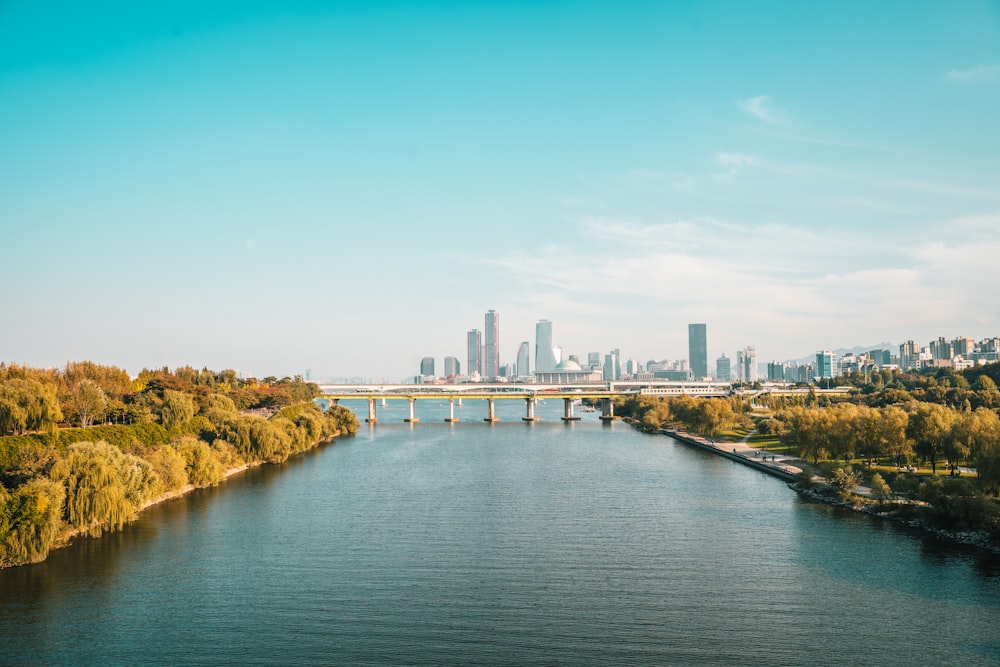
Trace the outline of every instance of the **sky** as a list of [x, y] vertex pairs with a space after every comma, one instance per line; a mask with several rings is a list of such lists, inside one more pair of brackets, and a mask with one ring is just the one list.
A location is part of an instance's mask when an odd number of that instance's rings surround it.
[[1000, 2], [377, 2], [75, 2], [0, 0], [0, 361], [48, 367], [86, 359], [136, 372], [147, 366], [231, 368], [261, 376], [361, 377], [393, 381], [418, 373], [420, 358], [454, 356], [466, 367], [465, 336], [492, 308], [500, 314], [501, 362], [513, 362], [521, 340], [534, 345], [534, 323], [547, 318], [566, 355], [619, 348], [625, 360], [686, 358], [688, 322], [707, 323], [709, 360], [755, 344], [760, 361], [797, 358], [828, 348], [1000, 334]]

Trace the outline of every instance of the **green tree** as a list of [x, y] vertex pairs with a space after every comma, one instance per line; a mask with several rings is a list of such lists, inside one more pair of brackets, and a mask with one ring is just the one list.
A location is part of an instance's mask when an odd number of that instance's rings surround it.
[[84, 379], [71, 389], [67, 403], [70, 413], [76, 416], [80, 426], [84, 428], [91, 426], [94, 421], [103, 417], [108, 406], [108, 400], [104, 391], [93, 380]]
[[44, 559], [55, 542], [62, 528], [64, 489], [61, 485], [46, 479], [33, 479], [9, 493], [0, 485], [0, 567], [38, 562]]
[[881, 506], [891, 495], [891, 489], [889, 485], [879, 473], [875, 473], [872, 477], [870, 486], [872, 495], [878, 502]]
[[161, 422], [165, 428], [169, 429], [174, 426], [185, 424], [193, 418], [195, 413], [195, 408], [193, 396], [177, 391], [168, 389], [163, 392], [163, 402], [161, 410]]
[[82, 533], [99, 535], [106, 530], [117, 530], [133, 518], [143, 502], [151, 497], [160, 483], [150, 464], [141, 458], [123, 453], [116, 447], [100, 441], [75, 443], [69, 446], [65, 456], [54, 465], [50, 474], [53, 480], [64, 484], [67, 496], [66, 511], [68, 523]]
[[894, 406], [886, 406], [879, 409], [880, 417], [878, 426], [880, 437], [884, 441], [886, 450], [896, 461], [897, 467], [901, 467], [904, 458], [912, 455], [913, 451], [911, 443], [907, 436], [907, 428], [909, 416], [905, 410]]
[[843, 468], [839, 468], [835, 470], [832, 476], [831, 483], [837, 494], [842, 500], [846, 500], [852, 495], [852, 489], [861, 483], [861, 477], [860, 473], [852, 471], [849, 467], [847, 469]]
[[184, 458], [186, 471], [189, 482], [197, 487], [215, 486], [224, 479], [226, 471], [207, 443], [192, 436], [184, 436], [176, 440], [173, 444], [179, 454]]
[[62, 418], [54, 385], [31, 379], [13, 378], [0, 384], [0, 434], [16, 434], [34, 431], [52, 431]]
[[955, 413], [945, 406], [934, 403], [919, 403], [910, 414], [908, 425], [908, 434], [916, 443], [916, 452], [930, 462], [932, 469], [932, 473], [936, 474], [936, 464], [943, 452], [946, 443], [951, 433], [951, 429], [955, 419]]

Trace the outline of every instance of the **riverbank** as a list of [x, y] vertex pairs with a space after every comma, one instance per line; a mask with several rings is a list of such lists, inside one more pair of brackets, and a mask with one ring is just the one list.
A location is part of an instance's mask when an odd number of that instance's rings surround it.
[[1000, 556], [1000, 543], [987, 531], [959, 531], [936, 527], [916, 515], [927, 504], [914, 501], [892, 501], [878, 504], [869, 497], [867, 487], [858, 487], [848, 500], [843, 500], [833, 494], [823, 478], [813, 478], [823, 482], [822, 486], [804, 487], [798, 484], [803, 468], [790, 462], [802, 462], [796, 458], [755, 449], [749, 445], [746, 438], [739, 442], [718, 442], [674, 428], [663, 428], [658, 432], [682, 443], [737, 462], [785, 481], [791, 489], [807, 500], [818, 502], [866, 515], [940, 538], [964, 547], [971, 547]]
[[791, 482], [802, 472], [802, 468], [790, 463], [799, 460], [793, 457], [768, 452], [751, 447], [745, 439], [739, 442], [719, 442], [673, 428], [663, 428], [658, 432], [683, 443], [726, 458], [786, 481]]
[[[126, 524], [135, 520], [147, 509], [187, 495], [197, 490], [209, 487], [190, 484], [168, 491], [146, 501], [137, 509], [132, 517]], [[69, 546], [78, 538], [89, 538], [93, 536], [73, 527], [66, 526], [60, 533], [46, 554], [46, 558], [51, 551]], [[259, 467], [270, 463], [266, 461], [253, 461], [232, 466], [224, 471], [223, 482], [250, 469]], [[346, 436], [338, 432], [332, 436], [319, 441], [293, 455], [298, 455], [331, 443]], [[0, 569], [30, 565], [44, 560], [6, 565], [0, 565]], [[353, 431], [345, 435], [354, 435]], [[284, 463], [287, 459], [276, 464]]]

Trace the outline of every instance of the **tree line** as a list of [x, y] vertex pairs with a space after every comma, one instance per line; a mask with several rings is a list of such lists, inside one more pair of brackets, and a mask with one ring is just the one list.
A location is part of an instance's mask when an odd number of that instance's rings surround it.
[[[40, 561], [69, 530], [91, 535], [119, 529], [151, 500], [188, 487], [203, 487], [218, 484], [229, 469], [246, 464], [275, 463], [337, 435], [355, 433], [359, 424], [351, 411], [337, 406], [323, 411], [311, 400], [319, 395], [318, 386], [295, 378], [243, 381], [232, 371], [215, 372], [189, 369], [143, 371], [134, 381], [123, 370], [87, 362], [70, 364], [59, 370], [0, 365], [0, 567]], [[275, 412], [269, 419], [245, 411], [262, 407]]]

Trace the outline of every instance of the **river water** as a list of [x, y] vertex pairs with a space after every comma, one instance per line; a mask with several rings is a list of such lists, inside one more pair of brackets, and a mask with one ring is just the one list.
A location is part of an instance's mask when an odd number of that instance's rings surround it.
[[561, 401], [538, 407], [543, 422], [522, 424], [522, 402], [498, 403], [499, 424], [483, 424], [484, 403], [472, 401], [456, 412], [464, 421], [445, 425], [446, 404], [417, 403], [420, 424], [404, 425], [405, 402], [381, 411], [379, 425], [280, 465], [252, 470], [222, 485], [153, 508], [119, 534], [76, 542], [38, 565], [0, 571], [0, 665], [276, 665], [452, 664], [905, 665], [1000, 665], [1000, 562], [799, 498], [779, 480], [659, 436], [640, 435], [621, 422], [604, 426], [591, 413], [570, 426], [559, 421]]

